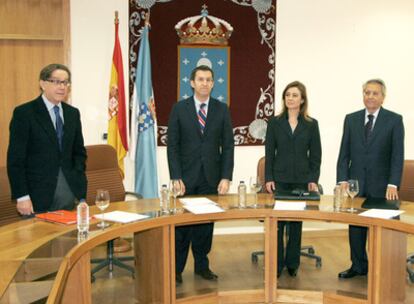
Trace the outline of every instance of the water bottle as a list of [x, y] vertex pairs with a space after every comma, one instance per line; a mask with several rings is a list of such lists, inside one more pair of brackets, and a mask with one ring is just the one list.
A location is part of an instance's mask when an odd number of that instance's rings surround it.
[[334, 200], [333, 205], [334, 211], [340, 211], [342, 207], [342, 205], [344, 198], [344, 193], [340, 184], [337, 184], [334, 189]]
[[160, 208], [162, 213], [165, 214], [169, 214], [170, 210], [170, 195], [169, 190], [166, 184], [163, 184], [161, 188], [160, 195]]
[[82, 235], [87, 235], [89, 231], [89, 207], [85, 200], [81, 200], [77, 207], [77, 225], [78, 233]]
[[239, 208], [246, 208], [246, 186], [244, 182], [245, 181], [240, 181], [238, 188], [238, 198]]

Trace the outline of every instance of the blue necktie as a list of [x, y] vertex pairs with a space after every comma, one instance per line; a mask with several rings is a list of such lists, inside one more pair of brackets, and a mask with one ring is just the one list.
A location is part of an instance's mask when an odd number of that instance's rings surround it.
[[205, 132], [204, 131], [205, 126], [206, 122], [206, 112], [205, 108], [206, 104], [204, 103], [202, 103], [198, 112], [198, 119], [200, 127], [201, 133]]
[[59, 114], [59, 108], [58, 106], [54, 106], [53, 109], [55, 114], [56, 120], [56, 132], [60, 151], [62, 151], [62, 147], [63, 131], [63, 122]]

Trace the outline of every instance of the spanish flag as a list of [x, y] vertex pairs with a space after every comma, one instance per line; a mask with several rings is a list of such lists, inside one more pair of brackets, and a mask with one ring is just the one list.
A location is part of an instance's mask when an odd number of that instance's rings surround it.
[[113, 55], [109, 92], [108, 109], [108, 144], [114, 147], [117, 151], [118, 163], [124, 177], [124, 158], [128, 150], [127, 133], [126, 102], [124, 84], [122, 54], [118, 34], [118, 29], [119, 23], [118, 16], [118, 12], [115, 12], [115, 43]]

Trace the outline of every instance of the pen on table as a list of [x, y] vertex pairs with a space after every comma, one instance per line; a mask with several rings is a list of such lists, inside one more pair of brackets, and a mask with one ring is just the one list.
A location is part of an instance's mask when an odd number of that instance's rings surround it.
[[59, 215], [64, 215], [63, 212], [52, 211], [49, 211], [46, 213]]

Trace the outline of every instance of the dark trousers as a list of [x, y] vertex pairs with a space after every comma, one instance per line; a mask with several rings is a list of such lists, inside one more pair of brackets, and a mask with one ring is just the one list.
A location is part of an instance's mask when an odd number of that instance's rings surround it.
[[[300, 252], [301, 244], [302, 226], [302, 222], [294, 221], [278, 221], [278, 244], [277, 242], [278, 250], [277, 254], [278, 258], [278, 271], [280, 272], [285, 266], [289, 268], [295, 269], [299, 267], [300, 263]], [[276, 188], [283, 191], [291, 191], [295, 189], [301, 189], [307, 192], [307, 184], [285, 183], [280, 182], [276, 182]], [[285, 247], [284, 240], [285, 231], [286, 229], [287, 242]]]
[[70, 188], [62, 171], [62, 169], [59, 169], [57, 184], [55, 191], [52, 206], [47, 210], [49, 211], [60, 210], [62, 209], [67, 210], [73, 210], [75, 206], [75, 202], [76, 198]]
[[[212, 243], [214, 224], [212, 223], [208, 223], [206, 224], [202, 224], [183, 226], [175, 228], [175, 244], [176, 266], [176, 273], [181, 274], [185, 267], [189, 251], [190, 243], [195, 263], [194, 271], [198, 272], [209, 269], [209, 261], [207, 256], [211, 249]], [[186, 195], [206, 194], [217, 194], [217, 186], [213, 187], [210, 186], [201, 170], [196, 186], [192, 187], [186, 187]]]
[[[292, 221], [278, 221], [278, 253], [277, 251], [278, 258], [278, 271], [282, 270], [284, 266], [294, 269], [298, 268], [300, 263], [301, 233], [302, 235], [302, 222]], [[287, 241], [286, 248], [284, 245], [284, 234], [286, 228]]]
[[351, 258], [352, 264], [351, 269], [357, 272], [362, 274], [367, 273], [368, 269], [368, 262], [366, 250], [367, 228], [363, 227], [350, 225], [349, 228], [349, 239], [351, 254]]
[[[358, 273], [363, 274], [367, 273], [368, 269], [368, 260], [367, 256], [366, 247], [367, 233], [368, 229], [365, 227], [349, 225], [349, 240], [351, 256], [351, 263], [352, 261], [351, 269]], [[358, 196], [364, 196], [368, 198], [372, 195], [367, 191], [366, 187], [365, 190], [361, 188]], [[367, 185], [367, 181], [365, 180], [364, 184]], [[384, 192], [384, 198], [385, 196], [385, 190]]]

